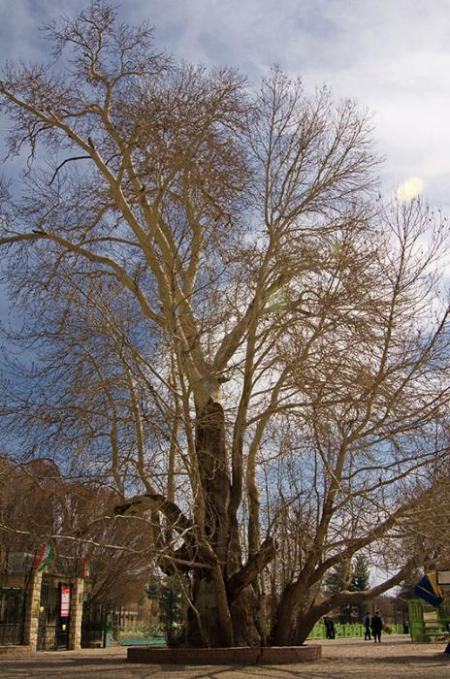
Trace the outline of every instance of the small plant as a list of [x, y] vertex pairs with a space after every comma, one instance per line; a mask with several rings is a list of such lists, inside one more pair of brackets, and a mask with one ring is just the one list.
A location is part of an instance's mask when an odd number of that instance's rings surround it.
[[145, 636], [150, 637], [160, 637], [164, 636], [164, 631], [160, 621], [159, 620], [155, 621], [152, 621], [148, 623], [145, 628]]

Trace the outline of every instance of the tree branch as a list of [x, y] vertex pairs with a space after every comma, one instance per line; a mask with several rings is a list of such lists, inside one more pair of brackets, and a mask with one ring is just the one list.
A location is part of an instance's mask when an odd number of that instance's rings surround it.
[[182, 534], [185, 540], [187, 531], [188, 535], [192, 532], [193, 526], [174, 502], [168, 500], [162, 495], [156, 493], [133, 496], [127, 503], [115, 507], [114, 512], [120, 515], [140, 514], [151, 509], [155, 509], [162, 512], [172, 524], [173, 529]]
[[251, 555], [247, 563], [236, 573], [231, 577], [228, 583], [228, 589], [229, 593], [233, 599], [247, 586], [253, 583], [260, 572], [264, 569], [266, 565], [272, 561], [276, 553], [276, 546], [272, 537], [268, 537], [262, 544], [260, 550], [256, 553]]
[[86, 159], [92, 160], [92, 157], [89, 155], [85, 155], [81, 156], [76, 156], [69, 158], [66, 159], [59, 164], [55, 170], [49, 183], [49, 186], [51, 186], [59, 171], [66, 163], [77, 160]]

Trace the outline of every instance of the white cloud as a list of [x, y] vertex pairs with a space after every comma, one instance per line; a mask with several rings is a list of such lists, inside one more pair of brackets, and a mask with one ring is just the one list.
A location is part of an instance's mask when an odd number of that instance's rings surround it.
[[[387, 157], [383, 182], [391, 188], [401, 182], [405, 176], [420, 176], [424, 180], [430, 202], [449, 203], [450, 151], [450, 126], [447, 121], [450, 104], [450, 44], [446, 18], [450, 11], [450, 0], [434, 0], [429, 4], [412, 0], [252, 0], [121, 0], [119, 10], [122, 20], [138, 23], [147, 20], [156, 25], [156, 37], [159, 44], [180, 58], [207, 65], [233, 65], [249, 76], [254, 83], [271, 64], [276, 63], [293, 75], [301, 75], [308, 87], [327, 82], [338, 96], [353, 96], [374, 113], [376, 147]], [[39, 25], [60, 14], [77, 14], [82, 2], [67, 0], [54, 3], [49, 0], [0, 0], [0, 41], [4, 58], [43, 59], [47, 47], [38, 30]]]

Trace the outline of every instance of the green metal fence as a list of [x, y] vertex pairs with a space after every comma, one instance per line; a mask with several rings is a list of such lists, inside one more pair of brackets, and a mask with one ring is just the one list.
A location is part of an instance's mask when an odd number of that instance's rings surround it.
[[[364, 637], [365, 629], [363, 625], [358, 623], [350, 623], [346, 624], [340, 623], [335, 623], [335, 632], [336, 638], [353, 638]], [[308, 637], [311, 640], [326, 639], [326, 634], [325, 625], [320, 622], [316, 624]], [[405, 632], [402, 624], [391, 624], [387, 626], [389, 629], [391, 634], [402, 634]]]
[[141, 645], [150, 646], [166, 646], [166, 641], [164, 637], [153, 637], [142, 635], [135, 635], [128, 633], [119, 634], [118, 641], [121, 646], [137, 646], [135, 645], [143, 646]]
[[[156, 646], [166, 645], [165, 637], [148, 637], [144, 635], [133, 634], [124, 632], [119, 635], [118, 640], [120, 645], [128, 646], [133, 645], [158, 645]], [[364, 638], [365, 629], [362, 624], [347, 624], [335, 623], [335, 628], [336, 638]], [[308, 637], [309, 640], [320, 640], [326, 638], [326, 631], [323, 623], [317, 623]], [[388, 625], [391, 634], [404, 634], [404, 629], [402, 624]]]

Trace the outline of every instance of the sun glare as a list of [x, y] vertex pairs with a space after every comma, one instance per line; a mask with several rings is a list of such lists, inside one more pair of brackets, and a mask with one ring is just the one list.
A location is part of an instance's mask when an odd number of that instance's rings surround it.
[[418, 177], [410, 177], [397, 187], [396, 195], [397, 199], [401, 202], [406, 202], [411, 200], [415, 198], [422, 193], [424, 187], [424, 183], [422, 179]]

